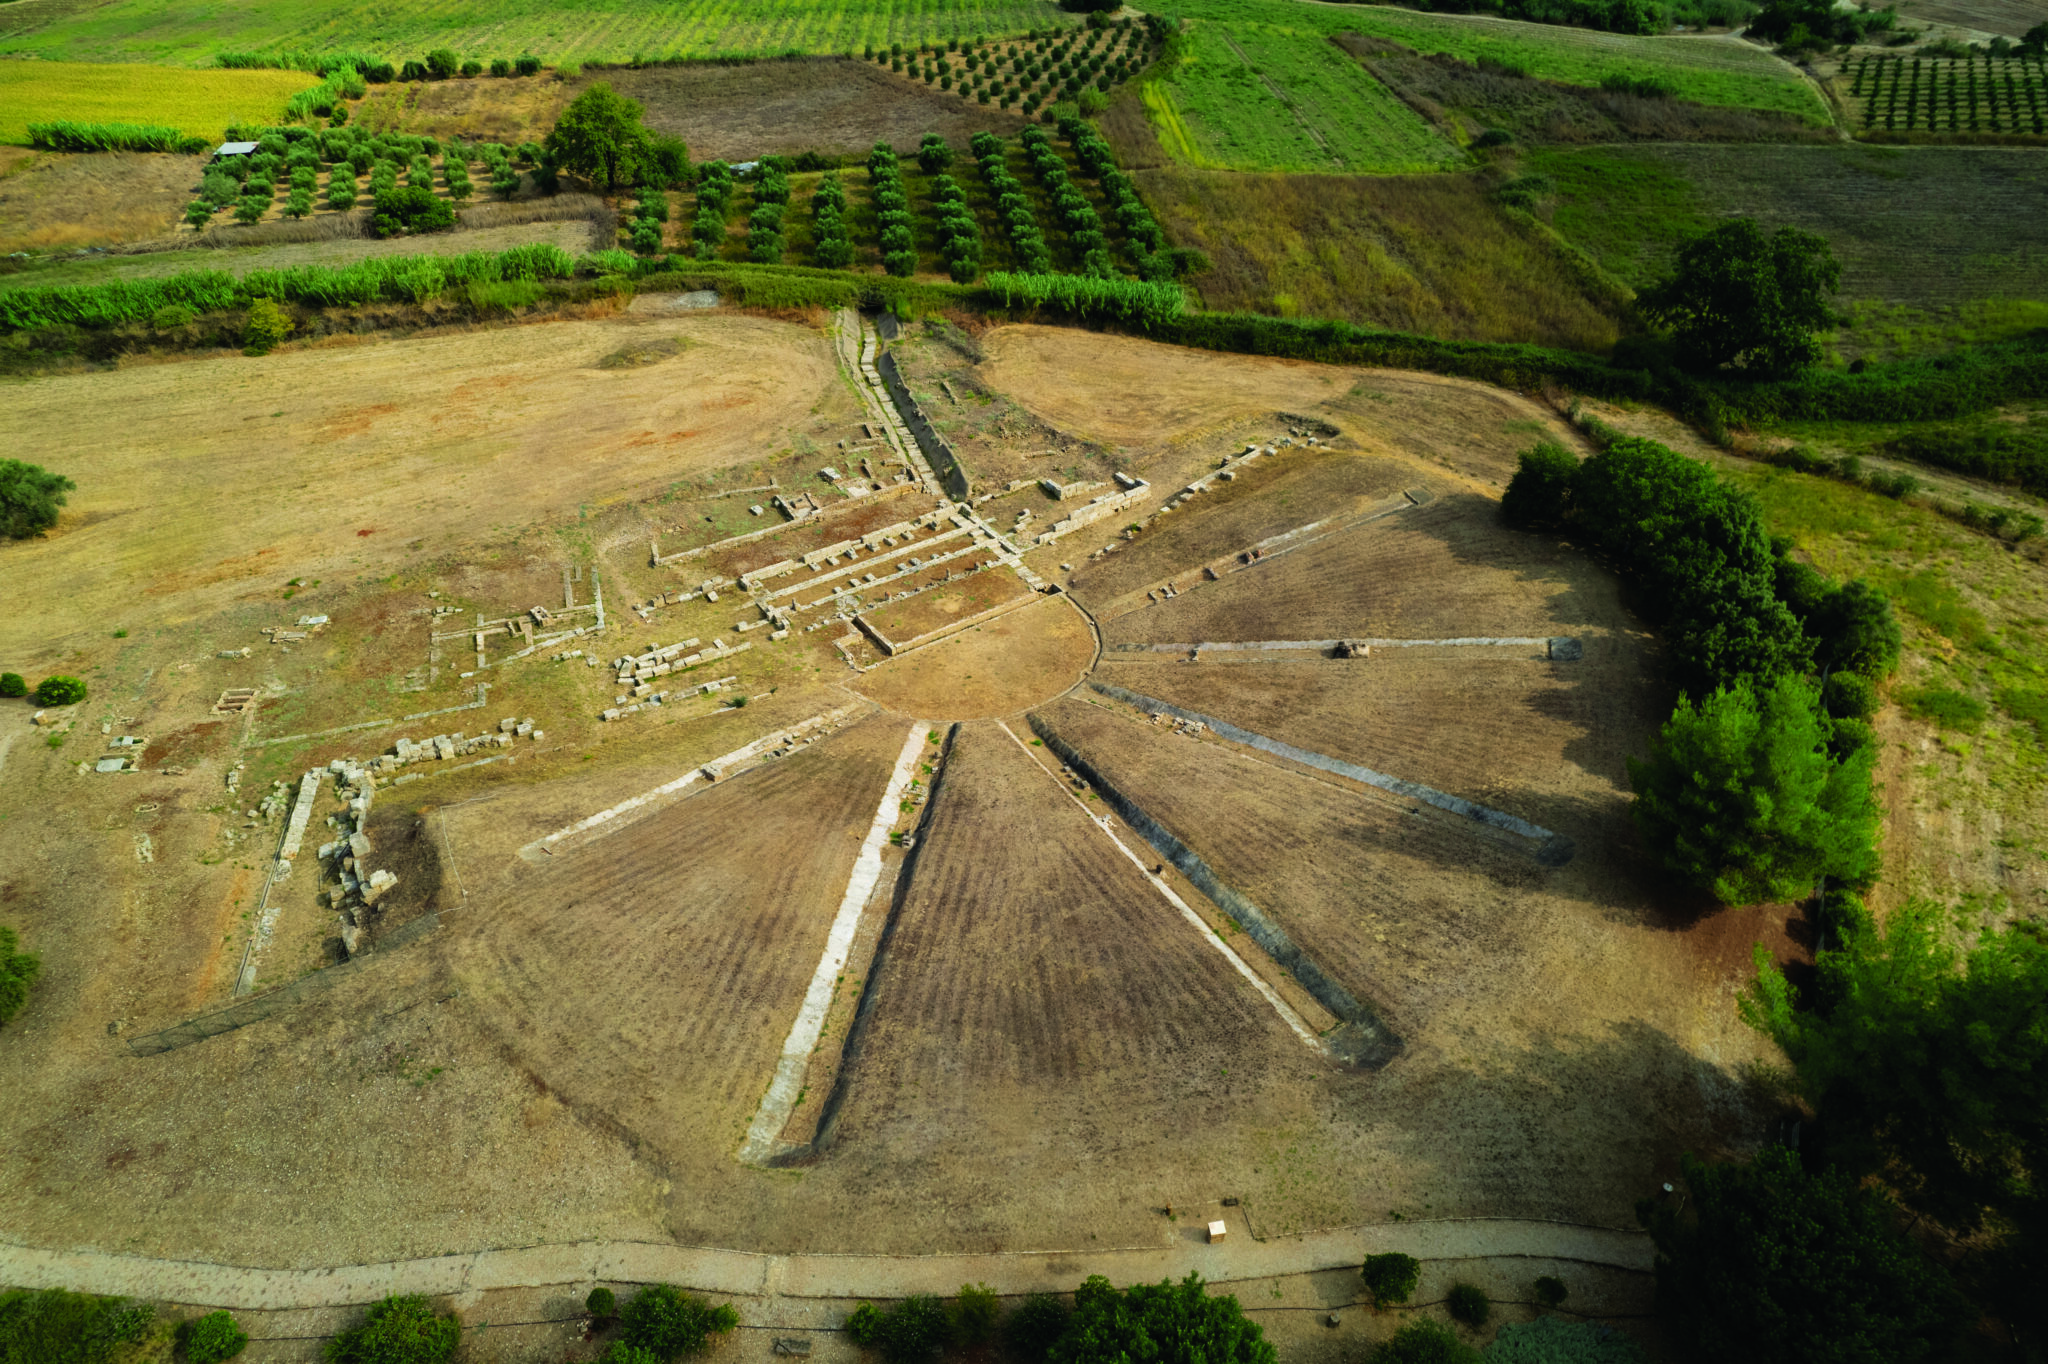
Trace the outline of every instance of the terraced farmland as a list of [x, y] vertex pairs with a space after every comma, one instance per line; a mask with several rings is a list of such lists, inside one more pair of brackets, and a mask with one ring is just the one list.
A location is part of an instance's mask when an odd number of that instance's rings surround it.
[[1283, 28], [1264, 25], [1202, 23], [1192, 31], [1186, 56], [1165, 81], [1149, 83], [1144, 93], [1167, 149], [1184, 164], [1216, 169], [1394, 173], [1443, 169], [1465, 162], [1463, 154], [1375, 78], [1334, 46]]
[[823, 0], [787, 0], [745, 5], [729, 0], [590, 0], [570, 8], [545, 0], [511, 0], [483, 9], [449, 0], [430, 0], [395, 10], [367, 8], [341, 0], [231, 0], [197, 9], [168, 0], [122, 0], [79, 11], [32, 0], [0, 10], [0, 52], [100, 61], [130, 59], [204, 66], [221, 50], [373, 50], [398, 60], [444, 46], [467, 58], [507, 57], [529, 51], [551, 60], [705, 57], [723, 54], [859, 53], [865, 45], [911, 44], [1017, 32], [1062, 23], [1064, 16], [1049, 0], [880, 0], [854, 7]]

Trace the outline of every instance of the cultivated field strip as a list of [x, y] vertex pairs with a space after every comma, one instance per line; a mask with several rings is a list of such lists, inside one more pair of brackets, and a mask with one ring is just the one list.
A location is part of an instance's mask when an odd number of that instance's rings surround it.
[[607, 839], [601, 849], [548, 862], [514, 884], [499, 904], [474, 917], [447, 949], [454, 972], [500, 1037], [508, 1057], [572, 1103], [591, 1109], [684, 1167], [729, 1161], [759, 1103], [828, 938], [873, 811], [903, 742], [901, 722], [873, 718], [792, 756], [670, 807]]
[[[915, 1159], [949, 1186], [1012, 1164], [975, 1202], [1034, 1192], [1013, 1162], [1045, 1157], [1067, 1166], [1094, 1147], [1132, 1144], [1116, 1132], [1183, 1131], [1192, 1115], [1219, 1102], [1218, 1070], [1228, 1070], [1230, 1095], [1266, 1090], [1321, 1062], [1244, 979], [1189, 926], [999, 727], [976, 722], [959, 731], [900, 906], [892, 940], [874, 973], [872, 1025], [851, 1072], [834, 1161], [870, 1147], [863, 1162]], [[1089, 1096], [1117, 1096], [1109, 1112]]]
[[1238, 727], [1207, 713], [1193, 711], [1119, 687], [1098, 682], [1090, 684], [1095, 691], [1151, 715], [1168, 715], [1201, 723], [1220, 737], [1279, 757], [1403, 797], [1421, 802], [1530, 841], [1535, 858], [1547, 866], [1561, 865], [1572, 857], [1572, 840], [1522, 818], [1410, 780], [1369, 769], [1361, 765], [1293, 745]]
[[882, 845], [900, 816], [898, 807], [927, 741], [928, 725], [914, 721], [885, 786], [829, 930], [825, 947], [784, 1046], [773, 1078], [740, 1149], [740, 1160], [761, 1164], [783, 1147], [778, 1138], [800, 1098], [807, 1066], [820, 1037], [841, 969], [846, 965], [864, 909], [882, 873]]
[[1654, 728], [1666, 693], [1633, 640], [1594, 635], [1576, 663], [1535, 662], [1485, 650], [1419, 656], [1406, 651], [1342, 661], [1271, 659], [1218, 666], [1114, 662], [1096, 673], [1097, 679], [1217, 717], [1295, 746], [1390, 773], [1510, 812], [1581, 843], [1626, 835], [1626, 758]]
[[1449, 816], [1415, 818], [1398, 802], [1361, 799], [1355, 788], [1293, 771], [1216, 743], [1187, 738], [1072, 697], [1039, 711], [1113, 785], [1177, 835], [1221, 877], [1280, 925], [1305, 953], [1405, 1037], [1413, 1034], [1417, 1010], [1436, 999], [1435, 970], [1444, 963], [1479, 961], [1513, 943], [1524, 897], [1550, 876], [1523, 853], [1478, 836]]
[[1104, 623], [1106, 645], [1270, 636], [1403, 639], [1576, 635], [1590, 622], [1619, 625], [1624, 621], [1609, 575], [1539, 539], [1500, 526], [1496, 504], [1478, 495], [1460, 494], [1304, 546], [1255, 572], [1229, 575], [1198, 590]]
[[[1189, 904], [1155, 872], [1145, 870], [1144, 861], [1126, 838], [1117, 834], [1114, 820], [1089, 810], [1081, 798], [1062, 786], [1068, 797], [1117, 848], [1126, 859], [1139, 868], [1153, 888], [1177, 910], [1203, 941], [1217, 950], [1247, 982], [1251, 984], [1305, 1044], [1320, 1049], [1324, 1046], [1298, 1012], [1267, 984], [1238, 952], [1214, 933]], [[996, 723], [1028, 757], [1032, 756], [1021, 739], [1005, 722]], [[1049, 767], [1044, 767], [1048, 779], [1059, 780]], [[1044, 766], [1034, 756], [1033, 765]]]

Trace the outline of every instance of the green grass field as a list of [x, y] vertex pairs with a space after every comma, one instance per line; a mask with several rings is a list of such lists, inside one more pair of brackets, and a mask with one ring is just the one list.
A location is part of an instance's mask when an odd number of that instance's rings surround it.
[[367, 8], [344, 0], [219, 0], [199, 7], [166, 0], [115, 0], [44, 21], [34, 13], [8, 14], [16, 6], [0, 5], [0, 53], [104, 61], [127, 59], [204, 66], [221, 50], [368, 50], [400, 61], [441, 45], [478, 60], [532, 52], [550, 61], [705, 56], [727, 53], [859, 53], [865, 45], [1002, 34], [1072, 22], [1051, 0], [752, 0], [579, 0], [501, 0], [486, 9], [460, 0], [427, 0], [403, 6]]
[[266, 123], [280, 119], [287, 97], [317, 82], [311, 74], [285, 71], [192, 71], [142, 65], [92, 63], [0, 61], [0, 142], [26, 145], [28, 123], [61, 120], [168, 125], [195, 136], [217, 139], [228, 124], [239, 121]]
[[1481, 17], [1428, 14], [1375, 5], [1304, 3], [1300, 0], [1161, 0], [1163, 13], [1224, 22], [1234, 34], [1243, 26], [1260, 25], [1289, 32], [1302, 42], [1319, 42], [1335, 32], [1355, 31], [1390, 39], [1425, 53], [1447, 53], [1469, 61], [1483, 56], [1524, 68], [1535, 77], [1592, 86], [1608, 75], [1662, 78], [1684, 98], [1707, 104], [1788, 112], [1820, 124], [1831, 121], [1824, 101], [1792, 69], [1758, 47], [1732, 41], [1684, 37], [1639, 37]]
[[1166, 79], [1150, 83], [1144, 93], [1167, 150], [1184, 164], [1211, 169], [1392, 173], [1434, 170], [1464, 163], [1466, 158], [1444, 137], [1346, 54], [1318, 37], [1305, 41], [1296, 31], [1260, 24], [1203, 22], [1192, 28], [1183, 58]]

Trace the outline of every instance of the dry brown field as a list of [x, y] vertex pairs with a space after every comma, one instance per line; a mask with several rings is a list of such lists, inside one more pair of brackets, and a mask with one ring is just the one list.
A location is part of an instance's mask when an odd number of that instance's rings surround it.
[[884, 605], [862, 616], [894, 644], [901, 645], [1031, 594], [1029, 588], [1013, 571], [997, 568], [968, 574], [934, 586], [907, 599]]
[[0, 165], [0, 254], [106, 245], [166, 236], [175, 228], [200, 179], [200, 158], [140, 153], [70, 155], [9, 148]]
[[[1305, 420], [1340, 428], [1331, 451], [1289, 450], [1118, 552], [1203, 562], [1255, 534], [1419, 485], [1436, 499], [1114, 622], [1117, 640], [1500, 633], [1581, 636], [1581, 663], [1429, 653], [1354, 660], [1097, 656], [1088, 590], [1092, 533], [1040, 550], [1048, 576], [1069, 556], [1076, 586], [861, 673], [835, 654], [836, 621], [667, 682], [736, 676], [730, 690], [600, 723], [619, 690], [610, 669], [537, 657], [475, 670], [468, 638], [448, 641], [428, 682], [427, 634], [557, 601], [565, 568], [583, 601], [602, 577], [611, 626], [576, 642], [598, 659], [731, 630], [749, 601], [628, 607], [737, 563], [648, 565], [648, 541], [750, 501], [720, 491], [815, 476], [862, 417], [823, 337], [806, 325], [718, 312], [653, 319], [610, 315], [23, 381], [9, 387], [11, 428], [81, 485], [56, 535], [0, 549], [0, 574], [37, 610], [0, 613], [0, 668], [80, 671], [95, 691], [64, 734], [31, 730], [25, 704], [0, 704], [0, 915], [46, 966], [0, 1057], [0, 1123], [0, 1224], [29, 1242], [295, 1265], [601, 1237], [779, 1249], [905, 1252], [1165, 1244], [1190, 1230], [1156, 1211], [1240, 1196], [1262, 1233], [1426, 1214], [1551, 1216], [1617, 1225], [1681, 1149], [1744, 1145], [1763, 1129], [1737, 1073], [1759, 1051], [1728, 1003], [1755, 938], [1787, 953], [1783, 911], [1676, 908], [1630, 855], [1621, 759], [1644, 743], [1663, 699], [1613, 579], [1560, 546], [1496, 529], [1491, 498], [1519, 447], [1556, 426], [1523, 398], [1449, 380], [1219, 356], [1047, 327], [992, 330], [976, 380], [1074, 447], [1113, 444], [1166, 495], [1234, 446]], [[327, 988], [233, 1033], [146, 1058], [126, 1042], [226, 1002], [279, 826], [245, 813], [274, 779], [514, 715], [546, 731], [489, 766], [432, 765], [379, 793], [377, 835], [406, 870], [385, 930], [438, 913], [432, 933], [313, 978]], [[897, 900], [871, 903], [864, 945], [896, 904], [831, 1147], [801, 1169], [761, 1171], [736, 1160], [910, 721], [964, 721]], [[1372, 1075], [1319, 1058], [1091, 820], [1104, 802], [1063, 785], [1025, 725], [1038, 710], [1401, 1030], [1409, 1050]], [[1077, 685], [1092, 676], [1530, 817], [1574, 839], [1577, 857], [1556, 869], [1451, 820], [1143, 720]], [[870, 703], [879, 711], [730, 780], [689, 786], [550, 855], [533, 843], [809, 716]], [[337, 930], [307, 851], [258, 972], [266, 989], [319, 967]], [[105, 727], [149, 736], [145, 774], [81, 774]], [[804, 525], [828, 541], [906, 516], [901, 497]], [[679, 337], [681, 353], [646, 367], [603, 368], [607, 355]], [[487, 682], [485, 706], [333, 735], [317, 731], [464, 704]], [[257, 630], [327, 614], [310, 639], [267, 644]], [[249, 717], [212, 713], [225, 687], [263, 692]], [[842, 1030], [867, 979], [851, 979], [830, 1018]]]
[[1316, 1101], [1335, 1077], [1149, 884], [1005, 731], [985, 721], [965, 726], [956, 740], [890, 944], [871, 985], [880, 999], [854, 1061], [837, 1141], [810, 1179], [831, 1187], [867, 1189], [880, 1207], [899, 1208], [912, 1170], [951, 1242], [1002, 1250], [1072, 1238], [1076, 1227], [1103, 1245], [1151, 1244], [1163, 1235], [1162, 1206], [1209, 1200], [1248, 1181], [1237, 1152], [1264, 1133], [1312, 1122]]
[[[275, 596], [294, 578], [386, 574], [420, 555], [439, 556], [543, 518], [654, 492], [677, 477], [741, 462], [814, 420], [857, 410], [821, 334], [785, 324], [719, 315], [649, 321], [621, 318], [487, 330], [357, 346], [339, 341], [276, 353], [32, 380], [10, 392], [10, 424], [17, 449], [64, 451], [48, 463], [80, 485], [50, 539], [0, 550], [10, 580], [47, 610], [0, 619], [0, 650], [25, 671], [51, 667], [67, 652], [129, 620], [188, 618], [254, 595]], [[658, 366], [605, 370], [598, 363], [613, 350], [657, 336], [683, 338], [686, 349]]]
[[896, 658], [886, 660], [848, 685], [879, 704], [901, 714], [941, 720], [966, 720], [1015, 715], [1078, 684], [1094, 660], [1095, 644], [1087, 619], [1067, 600], [1046, 598]]
[[610, 71], [596, 76], [646, 106], [646, 126], [683, 137], [694, 160], [751, 160], [767, 154], [811, 152], [864, 156], [876, 142], [886, 141], [904, 151], [913, 150], [924, 133], [937, 133], [962, 150], [973, 133], [985, 130], [1009, 136], [1026, 123], [1020, 113], [974, 104], [866, 61], [823, 58], [732, 64], [693, 64]]

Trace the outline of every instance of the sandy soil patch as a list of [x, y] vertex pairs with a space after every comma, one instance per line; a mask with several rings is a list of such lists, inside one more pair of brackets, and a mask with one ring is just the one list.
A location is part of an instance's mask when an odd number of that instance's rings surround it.
[[865, 696], [898, 713], [939, 720], [963, 720], [1012, 715], [1069, 689], [1086, 673], [1094, 653], [1094, 640], [1084, 616], [1064, 599], [1045, 599], [883, 663], [851, 685]]

